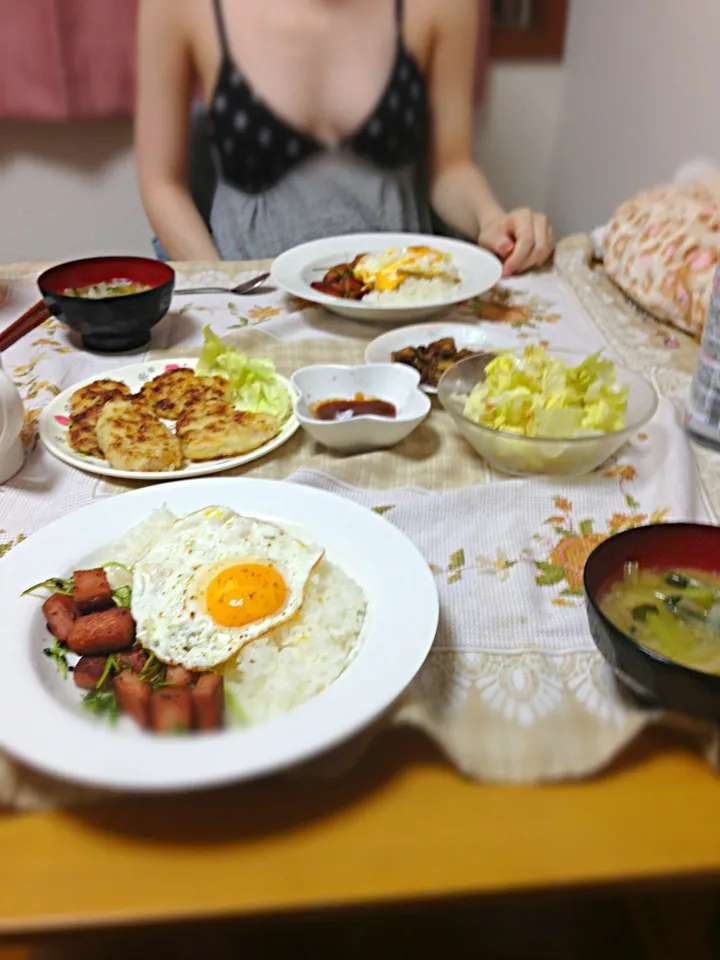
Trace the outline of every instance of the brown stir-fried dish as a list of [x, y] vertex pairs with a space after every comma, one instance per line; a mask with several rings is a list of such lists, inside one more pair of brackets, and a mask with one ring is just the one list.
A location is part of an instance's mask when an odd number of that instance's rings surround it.
[[457, 362], [475, 355], [475, 351], [464, 348], [458, 349], [454, 338], [447, 337], [437, 340], [427, 345], [404, 348], [391, 354], [392, 361], [410, 366], [417, 370], [421, 376], [421, 384], [433, 387], [437, 387], [444, 373]]
[[354, 272], [355, 268], [364, 255], [360, 253], [353, 261], [336, 265], [328, 270], [321, 281], [315, 281], [311, 283], [312, 288], [324, 294], [345, 299], [360, 300], [370, 291], [369, 287], [356, 277]]

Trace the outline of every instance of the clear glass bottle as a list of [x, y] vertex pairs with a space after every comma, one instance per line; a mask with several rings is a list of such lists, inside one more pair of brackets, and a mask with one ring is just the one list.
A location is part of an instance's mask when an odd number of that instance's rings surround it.
[[693, 438], [702, 443], [720, 449], [720, 263], [716, 272], [697, 364], [692, 381], [686, 420], [686, 428]]

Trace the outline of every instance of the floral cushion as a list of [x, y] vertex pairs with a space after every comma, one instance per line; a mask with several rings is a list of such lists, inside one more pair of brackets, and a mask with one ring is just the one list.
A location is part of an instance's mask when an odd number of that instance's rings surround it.
[[612, 216], [605, 239], [604, 265], [611, 278], [626, 294], [651, 314], [698, 338], [702, 334], [710, 298], [714, 274], [720, 257], [720, 175], [689, 183], [661, 187], [646, 191], [620, 206]]

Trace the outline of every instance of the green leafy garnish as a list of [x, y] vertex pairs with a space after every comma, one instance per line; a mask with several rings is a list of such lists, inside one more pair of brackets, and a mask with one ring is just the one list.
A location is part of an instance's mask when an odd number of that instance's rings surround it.
[[68, 666], [66, 649], [60, 644], [58, 640], [54, 638], [52, 646], [43, 649], [43, 654], [54, 661], [59, 672], [65, 680], [68, 676]]
[[224, 692], [225, 707], [237, 723], [245, 725], [249, 723], [249, 718], [236, 697], [226, 682], [223, 686]]
[[72, 595], [73, 589], [73, 582], [72, 578], [64, 580], [59, 578], [50, 578], [50, 579], [34, 585], [22, 592], [21, 596], [36, 595], [36, 591], [40, 590], [44, 590], [51, 593], [61, 593], [67, 595]]
[[158, 660], [154, 653], [150, 653], [148, 658], [139, 675], [139, 679], [150, 684], [153, 690], [159, 689], [167, 685], [165, 665]]
[[132, 593], [132, 589], [128, 584], [117, 588], [112, 591], [112, 597], [114, 602], [117, 607], [129, 609], [131, 605]]
[[111, 656], [107, 658], [103, 672], [95, 685], [95, 690], [102, 690], [102, 689], [110, 676], [113, 672], [119, 673], [121, 669], [120, 663], [113, 657]]
[[110, 568], [117, 568], [122, 570], [132, 577], [132, 570], [126, 565], [122, 563], [114, 561], [111, 561], [104, 564], [102, 568], [106, 570]]
[[204, 341], [197, 367], [197, 374], [203, 376], [218, 374], [226, 377], [231, 385], [234, 404], [238, 409], [251, 412], [272, 414], [282, 423], [290, 416], [292, 406], [290, 396], [287, 389], [278, 377], [273, 363], [268, 359], [253, 358], [233, 347], [226, 346], [207, 324], [204, 328]]
[[81, 701], [83, 708], [100, 717], [107, 719], [110, 724], [114, 725], [120, 717], [120, 711], [115, 694], [112, 690], [106, 691], [95, 689], [86, 694]]
[[139, 679], [144, 680], [148, 679], [150, 672], [159, 662], [154, 653], [150, 653], [147, 660], [142, 669], [139, 675]]

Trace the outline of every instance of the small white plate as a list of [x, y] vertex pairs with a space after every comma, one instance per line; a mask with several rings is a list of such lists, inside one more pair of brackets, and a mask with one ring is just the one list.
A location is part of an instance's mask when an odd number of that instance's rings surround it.
[[[475, 244], [436, 236], [404, 233], [370, 233], [335, 237], [309, 242], [293, 248], [280, 255], [273, 263], [270, 274], [273, 283], [288, 293], [317, 304], [343, 317], [370, 323], [396, 323], [411, 322], [435, 314], [451, 305], [477, 296], [491, 288], [502, 278], [502, 265], [498, 258]], [[416, 245], [425, 245], [451, 254], [462, 279], [448, 299], [395, 306], [379, 305], [333, 297], [316, 291], [310, 284], [320, 279], [331, 266], [351, 261], [359, 254], [379, 252], [392, 248], [400, 249]]]
[[[296, 416], [302, 427], [315, 441], [335, 450], [347, 453], [390, 448], [405, 440], [424, 420], [430, 412], [432, 402], [418, 387], [421, 374], [408, 366], [387, 363], [368, 365], [318, 365], [302, 368], [293, 374], [292, 382], [299, 394], [294, 407]], [[358, 395], [389, 401], [396, 409], [395, 417], [368, 415], [336, 420], [317, 420], [311, 411], [315, 404], [334, 399], [350, 399]]]
[[[112, 379], [126, 384], [134, 394], [146, 383], [167, 370], [178, 368], [196, 369], [197, 358], [182, 358], [171, 361], [144, 362], [119, 368], [82, 380], [63, 392], [44, 408], [39, 419], [39, 436], [50, 452], [60, 460], [74, 467], [99, 475], [124, 479], [143, 480], [175, 480], [218, 473], [241, 466], [260, 458], [281, 446], [297, 431], [299, 425], [294, 415], [289, 418], [278, 435], [260, 447], [240, 456], [209, 461], [189, 463], [175, 471], [126, 471], [112, 468], [106, 461], [79, 453], [71, 448], [68, 441], [68, 429], [70, 410], [69, 399], [76, 390], [99, 379]], [[292, 401], [295, 397], [295, 390], [287, 379], [278, 374], [278, 379], [287, 387]], [[170, 429], [174, 429], [174, 424], [167, 422]]]
[[[500, 329], [496, 326], [489, 329], [487, 324], [459, 323], [430, 323], [407, 326], [388, 331], [375, 339], [366, 347], [365, 360], [368, 364], [392, 362], [392, 353], [408, 347], [419, 347], [428, 345], [440, 339], [451, 337], [455, 340], [458, 349], [467, 349], [479, 352], [516, 348], [521, 341], [510, 330]], [[421, 389], [430, 394], [437, 394], [437, 388], [427, 385], [421, 385]]]
[[[0, 747], [27, 764], [58, 777], [103, 788], [157, 792], [207, 787], [266, 774], [300, 762], [347, 739], [372, 722], [398, 698], [425, 661], [437, 629], [439, 604], [435, 580], [425, 559], [407, 537], [381, 516], [342, 497], [288, 482], [213, 478], [150, 486], [93, 503], [50, 524], [13, 549], [7, 558], [0, 560], [0, 605], [7, 628], [3, 636], [3, 669], [0, 673]], [[81, 692], [58, 674], [55, 664], [41, 653], [49, 642], [39, 598], [19, 596], [29, 585], [106, 559], [108, 547], [164, 504], [179, 517], [211, 505], [225, 506], [246, 515], [267, 519], [324, 547], [329, 559], [340, 566], [363, 589], [368, 607], [357, 654], [338, 679], [319, 694], [289, 713], [249, 727], [231, 727], [219, 733], [164, 738], [145, 733], [125, 718], [115, 727], [79, 710]]]

